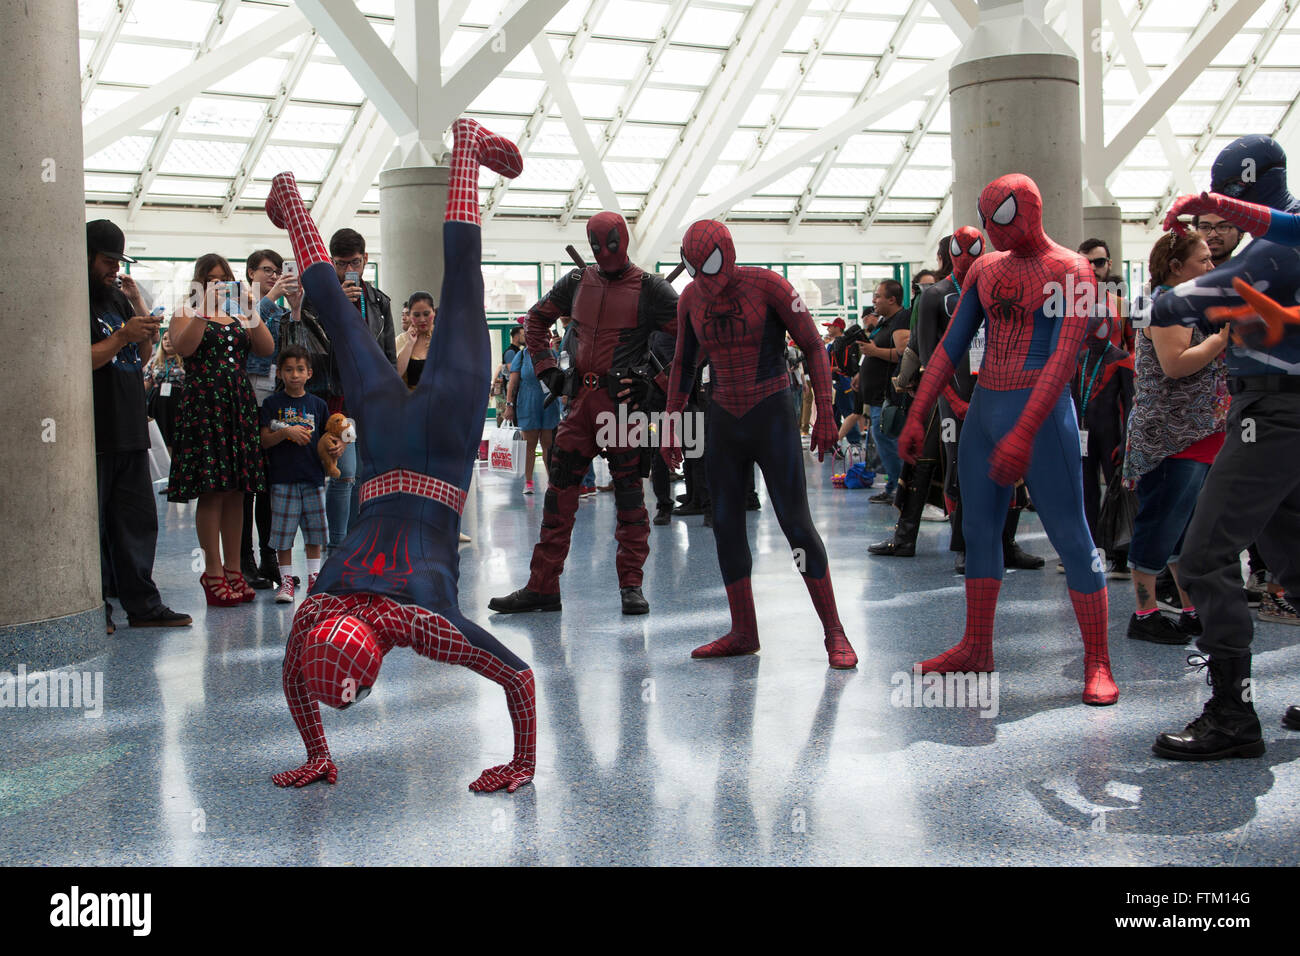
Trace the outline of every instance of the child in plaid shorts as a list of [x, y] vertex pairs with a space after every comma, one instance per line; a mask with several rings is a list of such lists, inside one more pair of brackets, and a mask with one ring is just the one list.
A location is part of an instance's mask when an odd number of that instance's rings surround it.
[[277, 603], [293, 603], [297, 580], [293, 573], [292, 549], [299, 527], [303, 531], [308, 576], [307, 585], [309, 591], [321, 567], [321, 550], [327, 539], [324, 481], [324, 469], [316, 451], [328, 417], [328, 408], [323, 400], [304, 391], [312, 372], [310, 353], [300, 346], [286, 346], [277, 357], [277, 369], [285, 389], [273, 393], [263, 402], [260, 413], [262, 446], [267, 450], [268, 476], [271, 488], [272, 525], [270, 544], [278, 553], [281, 584], [276, 596]]

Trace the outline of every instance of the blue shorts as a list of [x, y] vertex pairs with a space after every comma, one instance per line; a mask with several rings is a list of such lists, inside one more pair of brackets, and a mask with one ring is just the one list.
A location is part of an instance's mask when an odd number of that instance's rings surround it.
[[1167, 564], [1177, 562], [1181, 553], [1184, 535], [1210, 467], [1209, 463], [1170, 457], [1163, 460], [1156, 467], [1139, 478], [1137, 486], [1139, 509], [1135, 519], [1129, 551], [1129, 567], [1151, 575], [1159, 574]]

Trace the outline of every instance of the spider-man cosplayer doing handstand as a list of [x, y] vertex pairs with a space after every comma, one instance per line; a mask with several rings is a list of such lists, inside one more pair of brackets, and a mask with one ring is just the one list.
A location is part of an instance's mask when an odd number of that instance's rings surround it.
[[[1040, 192], [1029, 177], [1013, 173], [991, 182], [980, 194], [977, 210], [996, 252], [988, 252], [970, 266], [957, 311], [925, 374], [900, 440], [900, 453], [911, 462], [922, 452], [928, 414], [979, 327], [987, 319], [987, 348], [963, 427], [958, 457], [966, 551], [966, 628], [960, 645], [918, 665], [925, 673], [992, 671], [993, 621], [1003, 573], [1001, 526], [1017, 478], [1024, 477], [1048, 536], [1065, 565], [1070, 595], [1085, 646], [1085, 704], [1112, 704], [1119, 698], [1108, 663], [1106, 584], [1084, 516], [1079, 435], [1072, 401], [1066, 389], [1095, 306], [1096, 279], [1085, 259], [1050, 240], [1042, 229]], [[1076, 295], [1089, 305], [1077, 309]]]
[[[568, 553], [581, 484], [593, 458], [602, 450], [596, 438], [604, 423], [615, 420], [620, 402], [634, 409], [645, 405], [652, 390], [666, 388], [666, 376], [652, 372], [648, 356], [650, 335], [657, 330], [674, 335], [677, 297], [671, 286], [659, 275], [645, 272], [630, 262], [628, 255], [629, 232], [622, 215], [603, 211], [587, 222], [587, 235], [596, 263], [568, 273], [527, 313], [526, 340], [538, 378], [555, 396], [570, 395], [570, 411], [555, 433], [540, 537], [532, 556], [529, 581], [524, 588], [488, 602], [491, 610], [504, 613], [561, 610], [559, 580]], [[648, 450], [631, 444], [607, 447], [617, 513], [615, 536], [617, 543], [616, 566], [624, 614], [644, 614], [650, 609], [641, 591], [643, 565], [648, 554], [649, 522], [644, 503], [643, 478], [649, 474]], [[571, 328], [576, 340], [567, 377], [558, 367], [549, 345], [551, 327], [563, 314], [572, 316]]]
[[360, 516], [340, 548], [324, 565], [309, 596], [295, 615], [283, 666], [283, 689], [307, 750], [306, 764], [272, 777], [277, 786], [303, 786], [319, 779], [338, 779], [323, 732], [318, 703], [343, 708], [366, 695], [376, 679], [383, 656], [396, 646], [410, 647], [426, 658], [467, 667], [503, 686], [514, 730], [514, 757], [509, 763], [488, 769], [469, 787], [478, 791], [513, 790], [532, 779], [535, 766], [536, 725], [533, 675], [527, 664], [462, 615], [458, 605], [458, 537], [460, 518], [477, 455], [492, 369], [480, 263], [479, 164], [513, 178], [523, 169], [515, 144], [486, 131], [472, 120], [460, 119], [453, 126], [455, 140], [443, 234], [445, 268], [439, 313], [429, 348], [429, 361], [417, 387], [410, 391], [390, 365], [343, 291], [320, 236], [301, 200], [292, 174], [282, 173], [274, 179], [266, 207], [272, 222], [289, 232], [304, 287], [336, 349], [343, 385], [358, 424]]
[[[682, 242], [682, 260], [693, 279], [678, 302], [677, 347], [668, 394], [669, 423], [685, 405], [702, 358], [712, 363], [713, 406], [707, 424], [705, 463], [713, 506], [713, 527], [717, 553], [730, 608], [732, 628], [723, 638], [693, 650], [695, 659], [748, 654], [760, 649], [750, 578], [752, 561], [745, 528], [746, 475], [756, 461], [762, 471], [779, 524], [802, 563], [801, 570], [823, 627], [830, 666], [852, 669], [858, 661], [838, 618], [825, 549], [809, 514], [800, 434], [790, 396], [784, 344], [787, 329], [806, 356], [815, 392], [817, 416], [810, 447], [821, 458], [832, 451], [838, 436], [833, 415], [829, 362], [807, 308], [788, 281], [768, 269], [737, 266], [732, 236], [722, 223], [710, 220], [692, 224]], [[676, 468], [683, 456], [670, 427], [662, 452], [669, 465]]]

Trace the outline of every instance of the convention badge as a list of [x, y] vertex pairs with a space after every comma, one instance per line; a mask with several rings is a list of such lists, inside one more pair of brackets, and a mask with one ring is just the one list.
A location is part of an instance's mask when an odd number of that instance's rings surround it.
[[972, 339], [969, 351], [969, 358], [970, 370], [972, 374], [977, 374], [980, 370], [985, 351], [985, 332], [983, 326]]
[[160, 396], [165, 397], [170, 396], [172, 388], [172, 382], [163, 382], [160, 387]]
[[1089, 433], [1087, 429], [1081, 429], [1079, 431], [1081, 457], [1088, 457], [1088, 443]]

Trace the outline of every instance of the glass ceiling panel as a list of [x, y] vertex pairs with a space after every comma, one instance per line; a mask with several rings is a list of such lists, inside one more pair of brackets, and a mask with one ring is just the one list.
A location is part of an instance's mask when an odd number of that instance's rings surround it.
[[636, 0], [610, 0], [594, 27], [594, 33], [598, 35], [615, 36], [652, 40], [657, 36], [663, 25], [669, 9], [667, 5]]
[[120, 38], [111, 51], [99, 78], [101, 82], [152, 85], [181, 70], [193, 62], [194, 50], [163, 47], [125, 42]]
[[713, 77], [722, 58], [721, 53], [709, 50], [692, 50], [670, 45], [662, 53], [652, 73], [652, 80], [706, 87]]
[[628, 113], [628, 118], [633, 121], [646, 122], [683, 123], [689, 118], [700, 96], [696, 91], [665, 90], [646, 87], [637, 98]]
[[171, 39], [178, 37], [202, 37], [211, 25], [217, 8], [212, 3], [195, 0], [135, 0], [121, 34], [121, 38], [144, 37]]
[[[684, 2], [683, 14], [642, 89], [631, 98], [632, 86], [674, 4], [652, 0], [607, 0], [576, 62], [566, 67], [592, 143], [606, 152], [605, 171], [632, 216], [637, 215], [665, 160], [671, 156], [752, 5], [747, 1]], [[837, 0], [811, 0], [780, 53], [745, 96], [740, 128], [727, 132], [701, 191], [706, 194], [734, 181], [744, 163], [769, 161], [844, 114], [867, 82], [913, 0], [849, 0], [807, 76], [799, 74], [800, 62], [824, 30]], [[169, 146], [145, 203], [218, 205], [223, 201], [301, 38], [218, 81], [185, 105], [175, 141]], [[1235, 77], [1250, 59], [1283, 0], [1267, 0], [1167, 112], [1184, 156], [1226, 98], [1237, 97], [1211, 142], [1194, 161], [1193, 178], [1202, 186], [1215, 153], [1236, 134], [1273, 131], [1300, 92], [1300, 16], [1292, 16], [1245, 90], [1237, 91]], [[320, 40], [240, 198], [240, 204], [258, 204], [273, 173], [292, 167], [308, 189], [326, 173], [352, 127], [365, 93]], [[129, 101], [142, 88], [189, 68], [218, 8], [216, 0], [136, 0], [83, 111], [88, 122]], [[879, 188], [928, 102], [917, 98], [848, 140], [805, 211], [813, 218], [857, 219]], [[578, 151], [555, 104], [526, 150], [525, 174], [505, 191], [499, 208], [553, 220], [582, 173]], [[950, 117], [944, 102], [901, 170], [880, 213], [883, 219], [925, 220], [951, 183]], [[546, 86], [531, 48], [527, 46], [481, 92], [468, 111], [502, 134], [517, 139]], [[125, 202], [131, 193], [164, 119], [163, 112], [87, 160], [86, 188], [99, 202]], [[1153, 78], [1180, 54], [1212, 0], [1146, 0], [1136, 39]], [[1124, 162], [1110, 184], [1128, 216], [1150, 217], [1170, 181], [1169, 162], [1155, 135], [1147, 135]], [[926, 5], [876, 89], [882, 93], [959, 44], [932, 4]], [[815, 156], [733, 209], [743, 219], [784, 219], [821, 158]], [[514, 0], [470, 0], [443, 60], [448, 73]], [[1117, 53], [1103, 86], [1106, 129], [1113, 136], [1139, 96], [1131, 74]], [[114, 0], [79, 0], [82, 66], [118, 8]], [[286, 8], [280, 3], [239, 0], [220, 43], [253, 31]], [[549, 23], [546, 41], [561, 56], [590, 9], [592, 0], [570, 0]], [[395, 35], [395, 0], [355, 0], [384, 43]], [[791, 102], [760, 156], [756, 139], [786, 99]], [[604, 130], [621, 107], [627, 114], [614, 142], [606, 149]], [[602, 205], [589, 187], [581, 206], [591, 211]], [[370, 189], [361, 206], [377, 209], [377, 190]], [[499, 177], [484, 171], [480, 185], [491, 188]], [[1131, 19], [1137, 0], [1118, 0]]]
[[240, 161], [246, 149], [246, 145], [242, 143], [215, 142], [177, 138], [172, 143], [159, 166], [159, 173], [216, 176], [233, 176], [237, 173]]

